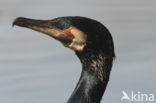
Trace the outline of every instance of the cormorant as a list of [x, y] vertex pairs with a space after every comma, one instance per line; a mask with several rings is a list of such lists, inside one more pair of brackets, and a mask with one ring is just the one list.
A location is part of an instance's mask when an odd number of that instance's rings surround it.
[[80, 60], [82, 64], [82, 69], [81, 76], [76, 87], [71, 96], [67, 102], [68, 103], [100, 103], [108, 82], [113, 60], [115, 56], [114, 50], [114, 46], [112, 37], [109, 31], [104, 25], [97, 21], [86, 17], [74, 16], [68, 16], [66, 17], [61, 17], [50, 20], [38, 20], [21, 17], [17, 18], [13, 23], [13, 25], [29, 28], [33, 30], [41, 32], [50, 36], [61, 42], [64, 46], [69, 48], [73, 50], [76, 54]]

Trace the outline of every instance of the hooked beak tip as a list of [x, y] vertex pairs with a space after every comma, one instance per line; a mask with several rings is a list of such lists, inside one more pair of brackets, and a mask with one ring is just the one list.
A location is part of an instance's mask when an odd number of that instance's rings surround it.
[[16, 24], [18, 18], [17, 18], [13, 21], [12, 26], [13, 28]]
[[13, 28], [16, 24], [18, 18], [17, 18], [13, 21], [12, 26]]
[[16, 26], [14, 25], [20, 26], [24, 26], [24, 22], [26, 19], [27, 18], [19, 17], [15, 19], [12, 24], [12, 27]]

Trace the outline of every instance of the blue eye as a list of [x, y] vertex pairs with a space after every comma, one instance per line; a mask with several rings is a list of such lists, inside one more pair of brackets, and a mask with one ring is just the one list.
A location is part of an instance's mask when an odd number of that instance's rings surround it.
[[65, 22], [63, 26], [64, 29], [68, 29], [70, 27], [70, 23], [69, 22]]

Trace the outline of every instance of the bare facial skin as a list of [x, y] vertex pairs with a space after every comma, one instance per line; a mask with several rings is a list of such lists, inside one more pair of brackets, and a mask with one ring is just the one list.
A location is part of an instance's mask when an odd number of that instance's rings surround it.
[[[63, 30], [56, 28], [51, 29], [47, 28], [46, 30], [46, 28], [42, 28], [33, 26], [29, 26], [28, 28], [33, 29], [33, 30], [41, 32], [50, 36], [58, 40], [65, 46], [75, 51], [82, 51], [86, 44], [86, 39], [87, 37], [85, 33], [84, 33], [80, 30], [73, 26], [72, 26], [69, 28], [71, 33], [72, 33], [74, 37], [72, 38], [65, 33], [64, 30]], [[72, 42], [70, 43], [63, 40], [68, 40], [66, 41], [70, 40]]]

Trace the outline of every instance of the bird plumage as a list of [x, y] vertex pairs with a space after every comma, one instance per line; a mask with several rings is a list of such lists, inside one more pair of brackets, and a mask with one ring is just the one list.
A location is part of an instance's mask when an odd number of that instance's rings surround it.
[[17, 18], [13, 23], [13, 25], [17, 25], [22, 27], [26, 27], [46, 34], [52, 37], [61, 42], [64, 46], [69, 48], [73, 50], [76, 54], [80, 60], [82, 64], [82, 69], [81, 76], [74, 91], [71, 96], [67, 102], [68, 103], [100, 103], [108, 82], [112, 66], [112, 63], [115, 56], [114, 50], [114, 46], [112, 37], [109, 31], [104, 25], [97, 21], [89, 18], [76, 16], [70, 16], [68, 17], [61, 17], [50, 20], [39, 20], [23, 18]]

